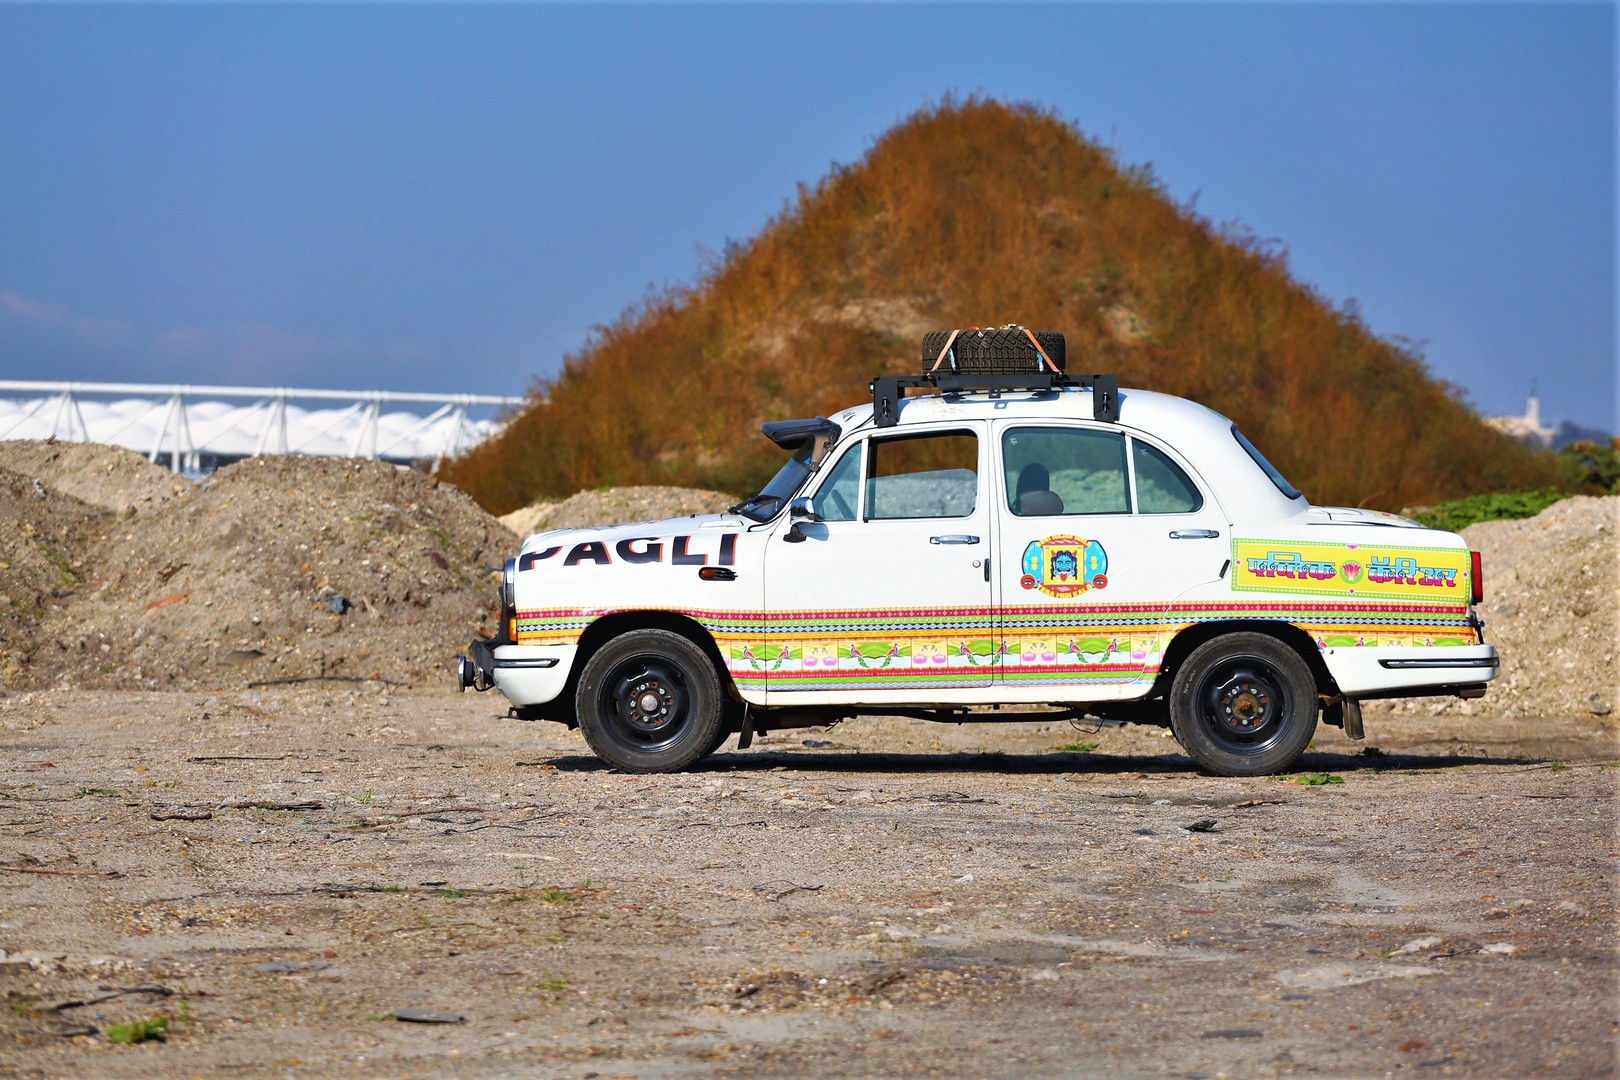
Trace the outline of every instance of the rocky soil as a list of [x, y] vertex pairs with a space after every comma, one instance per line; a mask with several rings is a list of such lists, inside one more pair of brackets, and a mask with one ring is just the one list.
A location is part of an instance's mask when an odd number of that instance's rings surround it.
[[48, 490], [66, 494], [86, 503], [126, 517], [135, 511], [155, 507], [191, 489], [191, 483], [129, 450], [90, 443], [25, 440], [0, 441], [0, 467], [41, 482]]
[[[1296, 777], [1226, 780], [1199, 776], [1157, 731], [1025, 724], [960, 727], [890, 719], [774, 735], [745, 753], [727, 749], [686, 775], [631, 777], [609, 773], [562, 727], [505, 720], [489, 697], [325, 684], [260, 691], [48, 691], [0, 697], [0, 1010], [0, 1075], [26, 1077], [228, 1076], [361, 1077], [1244, 1076], [1611, 1077], [1620, 1022], [1614, 908], [1617, 766], [1614, 738], [1591, 717], [1369, 719], [1369, 749], [1324, 730]], [[166, 1040], [124, 1040], [162, 1021]]]

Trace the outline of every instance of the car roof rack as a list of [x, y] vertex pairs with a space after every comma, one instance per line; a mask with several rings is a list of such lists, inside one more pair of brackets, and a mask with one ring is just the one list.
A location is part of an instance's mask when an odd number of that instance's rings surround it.
[[873, 401], [875, 427], [892, 427], [898, 422], [899, 406], [908, 389], [933, 388], [943, 395], [979, 392], [987, 392], [992, 398], [1009, 391], [1048, 392], [1071, 388], [1092, 390], [1093, 418], [1106, 423], [1118, 422], [1120, 405], [1117, 375], [1099, 374], [1076, 376], [1049, 371], [988, 374], [954, 374], [888, 375], [875, 377], [869, 386]]

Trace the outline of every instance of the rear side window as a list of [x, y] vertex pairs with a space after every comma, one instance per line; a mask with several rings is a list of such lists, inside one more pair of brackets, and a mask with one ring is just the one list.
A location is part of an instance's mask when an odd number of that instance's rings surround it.
[[1007, 429], [1002, 436], [1003, 463], [1009, 511], [1020, 517], [1093, 514], [1117, 514], [1130, 513], [1125, 438], [1116, 432], [1056, 427], [1017, 427]]
[[949, 432], [938, 434], [869, 440], [868, 447], [869, 464], [866, 485], [865, 518], [872, 519], [968, 517], [974, 513], [978, 488], [978, 438], [969, 432]]
[[1159, 449], [1137, 439], [1132, 439], [1132, 448], [1138, 512], [1145, 514], [1186, 513], [1194, 512], [1202, 507], [1203, 500], [1200, 492], [1183, 470]]

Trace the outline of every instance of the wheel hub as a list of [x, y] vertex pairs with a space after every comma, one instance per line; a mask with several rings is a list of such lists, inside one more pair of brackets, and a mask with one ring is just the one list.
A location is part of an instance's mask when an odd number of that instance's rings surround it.
[[1278, 716], [1279, 695], [1276, 688], [1267, 680], [1250, 671], [1238, 671], [1219, 683], [1210, 699], [1213, 715], [1218, 727], [1233, 735], [1251, 737], [1267, 728]]
[[632, 682], [623, 696], [626, 716], [630, 723], [643, 730], [655, 731], [669, 723], [674, 703], [674, 696], [668, 687], [655, 677], [648, 675]]
[[684, 721], [685, 698], [680, 682], [670, 676], [663, 665], [643, 663], [626, 664], [612, 686], [613, 709], [619, 720], [621, 730], [639, 743], [656, 742], [669, 738]]

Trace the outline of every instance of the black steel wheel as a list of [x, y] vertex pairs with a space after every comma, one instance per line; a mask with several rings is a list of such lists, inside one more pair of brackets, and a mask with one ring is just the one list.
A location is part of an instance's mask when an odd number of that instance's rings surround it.
[[1220, 636], [1196, 648], [1178, 670], [1169, 696], [1172, 731], [1186, 752], [1206, 771], [1225, 776], [1256, 776], [1282, 771], [1298, 760], [1314, 733], [1320, 708], [1314, 677], [1304, 660], [1288, 644], [1262, 633], [1240, 632]]
[[679, 634], [662, 630], [638, 630], [614, 638], [592, 656], [581, 673], [576, 700], [581, 731], [593, 751], [606, 762], [623, 771], [643, 773], [679, 771], [712, 752], [721, 740], [723, 697], [717, 669], [706, 653], [696, 644]]

